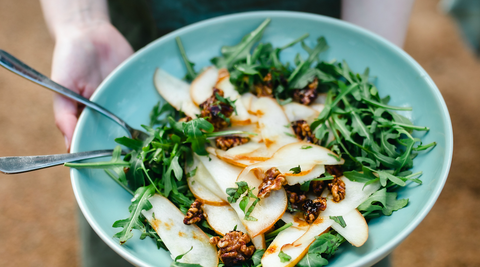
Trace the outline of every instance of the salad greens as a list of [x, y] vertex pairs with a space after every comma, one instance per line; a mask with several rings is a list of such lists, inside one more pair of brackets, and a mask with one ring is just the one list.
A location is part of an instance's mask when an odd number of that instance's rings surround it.
[[[407, 117], [395, 111], [411, 111], [410, 107], [397, 107], [389, 105], [390, 97], [380, 97], [378, 90], [372, 81], [368, 68], [362, 73], [353, 72], [346, 62], [331, 61], [327, 62], [320, 59], [320, 54], [329, 48], [325, 37], [318, 37], [312, 47], [307, 44], [308, 33], [279, 48], [274, 48], [272, 44], [260, 42], [263, 32], [271, 19], [267, 19], [256, 29], [242, 38], [239, 44], [222, 47], [220, 56], [212, 58], [211, 62], [219, 68], [226, 68], [230, 74], [230, 80], [239, 93], [266, 93], [277, 100], [280, 106], [298, 100], [296, 95], [313, 83], [318, 83], [315, 91], [326, 94], [325, 108], [310, 126], [318, 144], [331, 150], [344, 159], [343, 172], [348, 180], [369, 184], [379, 181], [382, 187], [357, 208], [367, 219], [387, 215], [406, 206], [409, 199], [397, 199], [397, 194], [394, 190], [411, 182], [421, 184], [422, 172], [412, 173], [413, 161], [419, 152], [435, 147], [435, 142], [423, 145], [420, 139], [413, 136], [413, 131], [429, 131], [427, 127], [415, 126]], [[187, 122], [179, 120], [182, 115], [167, 103], [159, 102], [150, 113], [150, 126], [142, 126], [151, 136], [146, 140], [138, 140], [122, 137], [114, 140], [119, 144], [131, 149], [124, 159], [120, 159], [120, 146], [116, 149], [111, 161], [90, 163], [69, 163], [65, 166], [77, 168], [104, 168], [109, 176], [134, 195], [129, 211], [130, 217], [115, 222], [112, 226], [124, 228], [113, 237], [119, 239], [122, 244], [133, 236], [132, 229], [142, 231], [142, 237], [151, 236], [160, 248], [164, 244], [147, 222], [140, 211], [151, 209], [149, 197], [156, 193], [167, 197], [185, 214], [195, 198], [187, 186], [186, 177], [193, 175], [196, 169], [186, 174], [184, 170], [193, 163], [193, 153], [203, 156], [209, 155], [205, 148], [209, 138], [241, 132], [214, 132], [214, 126], [204, 118], [193, 119]], [[332, 230], [330, 232], [317, 237], [304, 257], [297, 266], [324, 266], [345, 240], [341, 235]], [[257, 220], [250, 215], [259, 200], [245, 182], [237, 182], [237, 188], [230, 188], [226, 191], [230, 203], [240, 200], [240, 207], [245, 213], [245, 220]], [[298, 53], [292, 63], [282, 63], [280, 56], [282, 51], [296, 44], [300, 45], [308, 55], [305, 59]], [[193, 63], [189, 61], [179, 37], [176, 41], [187, 70], [186, 80], [193, 80], [197, 75]], [[278, 221], [273, 232], [266, 235], [267, 242], [271, 242], [279, 232], [291, 226]], [[259, 266], [261, 257], [265, 250], [257, 250], [250, 261], [242, 266]], [[208, 235], [216, 235], [205, 222], [199, 225]], [[235, 108], [235, 102], [217, 95], [218, 100]], [[282, 262], [290, 261], [291, 257], [281, 251], [279, 255]], [[330, 217], [342, 226], [346, 226], [342, 216]], [[332, 180], [333, 176], [326, 174], [312, 181]], [[301, 185], [301, 190], [308, 192], [311, 180]], [[171, 266], [198, 266], [179, 263], [177, 258]], [[295, 173], [302, 172], [299, 165], [289, 170]], [[252, 198], [254, 203], [247, 207]], [[312, 146], [305, 146], [301, 149], [308, 149]]]

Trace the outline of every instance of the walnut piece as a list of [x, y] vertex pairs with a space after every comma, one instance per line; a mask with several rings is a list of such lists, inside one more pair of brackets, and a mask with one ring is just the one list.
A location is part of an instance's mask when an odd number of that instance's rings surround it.
[[235, 265], [240, 264], [250, 259], [253, 254], [255, 250], [254, 245], [246, 245], [251, 242], [248, 235], [240, 231], [231, 231], [221, 238], [217, 236], [210, 238], [210, 243], [218, 247], [218, 256], [225, 266], [231, 266]]
[[222, 97], [224, 96], [224, 92], [220, 89], [214, 88], [212, 96], [210, 97], [204, 102], [199, 105], [201, 112], [200, 117], [204, 118], [211, 123], [214, 127], [216, 131], [228, 127], [230, 123], [226, 119], [231, 116], [235, 109], [230, 105], [222, 102], [218, 100], [216, 94]]
[[246, 137], [234, 136], [220, 136], [215, 139], [216, 147], [223, 150], [227, 150], [233, 147], [234, 147], [247, 143], [250, 139]]
[[312, 132], [309, 124], [304, 120], [299, 120], [291, 122], [291, 125], [295, 133], [295, 134], [299, 140], [304, 140], [311, 143], [315, 143], [318, 141], [315, 137], [315, 136]]
[[345, 198], [346, 191], [346, 187], [344, 182], [338, 177], [335, 177], [332, 181], [332, 182], [328, 184], [328, 188], [329, 188], [332, 194], [334, 203], [335, 202], [339, 202]]
[[191, 205], [185, 217], [183, 222], [188, 225], [193, 224], [199, 222], [206, 217], [201, 207], [202, 203], [200, 200], [196, 199]]
[[320, 212], [325, 210], [327, 206], [326, 198], [320, 197], [317, 198], [313, 200], [313, 201], [309, 199], [303, 204], [303, 208], [305, 212], [305, 218], [306, 222], [310, 224], [313, 223], [318, 216]]
[[310, 186], [310, 190], [313, 191], [314, 194], [318, 196], [321, 195], [322, 192], [325, 187], [325, 182], [323, 181], [311, 181]]
[[316, 77], [312, 82], [302, 89], [297, 89], [294, 91], [293, 98], [295, 101], [305, 105], [309, 105], [311, 103], [315, 101], [315, 100], [318, 96], [318, 94], [316, 90], [318, 86], [318, 80]]
[[300, 210], [307, 199], [306, 192], [302, 191], [299, 184], [298, 184], [291, 186], [287, 186], [285, 187], [287, 194], [288, 199], [291, 208], [296, 210]]
[[326, 172], [327, 172], [333, 176], [335, 177], [339, 177], [343, 176], [343, 171], [341, 165], [325, 165]]
[[286, 177], [282, 174], [280, 172], [277, 168], [273, 167], [265, 171], [265, 175], [262, 182], [259, 186], [258, 197], [260, 198], [264, 198], [269, 196], [271, 191], [278, 190], [282, 188], [282, 186], [286, 184]]

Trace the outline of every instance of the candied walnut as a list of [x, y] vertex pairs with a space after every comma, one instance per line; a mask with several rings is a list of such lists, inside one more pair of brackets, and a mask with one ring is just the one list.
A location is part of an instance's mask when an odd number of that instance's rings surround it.
[[326, 172], [327, 172], [333, 176], [335, 177], [339, 177], [343, 176], [343, 171], [341, 165], [325, 165]]
[[323, 181], [311, 181], [310, 186], [310, 190], [313, 191], [314, 194], [318, 196], [321, 195], [322, 192], [325, 187], [325, 182]]
[[316, 90], [318, 86], [318, 80], [316, 77], [312, 82], [302, 89], [297, 89], [294, 91], [293, 98], [295, 101], [305, 105], [308, 105], [314, 101], [318, 96], [318, 94]]
[[200, 200], [196, 199], [191, 205], [185, 217], [183, 222], [188, 225], [193, 224], [199, 222], [203, 219], [205, 218], [205, 216], [201, 207], [202, 203]]
[[231, 266], [243, 263], [251, 258], [255, 250], [254, 245], [247, 245], [250, 241], [250, 237], [246, 234], [240, 231], [231, 231], [221, 238], [219, 236], [210, 238], [210, 243], [218, 247], [218, 255], [221, 260], [225, 266]]
[[247, 143], [250, 139], [246, 137], [234, 136], [220, 136], [215, 139], [216, 147], [223, 150], [227, 150], [233, 147], [234, 147]]
[[259, 187], [258, 196], [260, 198], [264, 198], [269, 196], [271, 191], [278, 190], [284, 185], [286, 184], [286, 177], [282, 174], [280, 172], [277, 168], [273, 167], [265, 171], [265, 175], [262, 182]]
[[345, 184], [340, 178], [336, 177], [332, 180], [332, 182], [328, 184], [328, 188], [329, 188], [332, 194], [334, 203], [335, 202], [339, 202], [345, 198], [346, 191], [346, 187]]
[[318, 216], [320, 212], [325, 210], [327, 206], [326, 198], [320, 197], [317, 198], [313, 200], [308, 199], [303, 205], [303, 208], [305, 212], [305, 218], [306, 222], [310, 224], [313, 223]]
[[291, 125], [298, 139], [303, 140], [305, 139], [306, 141], [311, 143], [315, 143], [318, 141], [315, 137], [310, 128], [310, 125], [304, 120], [299, 120], [291, 122]]
[[306, 192], [305, 192], [301, 190], [299, 185], [297, 184], [293, 186], [287, 186], [285, 187], [287, 194], [288, 199], [291, 208], [296, 210], [300, 210], [307, 199]]
[[230, 105], [226, 103], [220, 102], [216, 95], [217, 94], [222, 97], [224, 96], [224, 92], [220, 89], [214, 88], [212, 96], [210, 97], [204, 102], [199, 105], [201, 112], [200, 117], [204, 118], [208, 121], [214, 126], [215, 130], [219, 130], [228, 127], [229, 125], [228, 117], [230, 117], [234, 111], [234, 108]]

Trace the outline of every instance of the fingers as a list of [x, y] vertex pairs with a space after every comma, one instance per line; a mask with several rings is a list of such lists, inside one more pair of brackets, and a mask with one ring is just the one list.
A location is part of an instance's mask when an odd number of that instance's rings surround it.
[[78, 110], [77, 103], [71, 100], [60, 95], [54, 95], [54, 108], [55, 122], [58, 128], [62, 133], [64, 135], [66, 148], [69, 153], [74, 130], [78, 120], [77, 115]]

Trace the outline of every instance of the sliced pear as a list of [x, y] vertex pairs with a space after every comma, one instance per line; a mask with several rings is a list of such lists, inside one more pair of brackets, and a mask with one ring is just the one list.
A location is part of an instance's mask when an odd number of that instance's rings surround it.
[[247, 110], [247, 111], [251, 111], [252, 103], [257, 99], [259, 99], [256, 96], [249, 92], [247, 93], [246, 93], [241, 96], [241, 100], [243, 104]]
[[[229, 75], [221, 78], [215, 85], [215, 87], [222, 90], [225, 98], [229, 98], [234, 101], [235, 101], [236, 111], [230, 118], [233, 125], [247, 125], [253, 123], [250, 119], [250, 115], [244, 105], [240, 95], [236, 90], [233, 84], [230, 83]], [[221, 71], [224, 72], [224, 70]]]
[[219, 158], [219, 159], [235, 166], [243, 168], [253, 164], [259, 163], [261, 161], [250, 159], [237, 158], [233, 158], [226, 156], [225, 155], [226, 151], [225, 151], [211, 147], [207, 147], [207, 152], [212, 155]]
[[326, 102], [327, 94], [325, 93], [320, 93], [315, 100], [311, 105], [316, 104], [325, 104]]
[[196, 106], [198, 106], [212, 96], [213, 92], [213, 88], [217, 82], [219, 74], [217, 69], [213, 66], [208, 67], [193, 80], [190, 89], [190, 95], [193, 102]]
[[359, 247], [363, 245], [367, 241], [369, 232], [367, 223], [365, 219], [361, 213], [356, 209], [345, 215], [342, 216], [347, 226], [344, 228], [339, 224], [335, 222], [332, 224], [332, 228], [344, 237], [348, 242], [354, 246]]
[[[324, 232], [329, 229], [333, 221], [329, 219], [321, 220], [317, 219], [312, 225], [305, 227], [300, 227], [293, 225], [280, 233], [265, 252], [261, 262], [263, 267], [286, 267], [295, 266], [303, 257], [308, 251], [309, 246], [314, 241], [316, 236]], [[287, 262], [281, 262], [278, 254], [282, 251], [291, 257], [291, 260]]]
[[200, 112], [199, 108], [195, 105], [191, 99], [189, 92], [190, 88], [189, 84], [173, 76], [161, 69], [157, 68], [154, 75], [154, 84], [157, 90], [162, 97], [171, 105], [176, 109], [183, 112], [188, 116], [195, 118]]
[[328, 190], [325, 190], [324, 193], [328, 191], [327, 200], [327, 206], [326, 210], [321, 213], [321, 216], [342, 216], [347, 214], [358, 207], [362, 203], [372, 194], [377, 191], [380, 187], [380, 183], [378, 182], [373, 183], [366, 186], [364, 183], [354, 182], [345, 177], [340, 177], [345, 184], [346, 191], [345, 198], [339, 202], [334, 202], [332, 197]]
[[282, 108], [275, 99], [268, 97], [261, 97], [252, 104], [252, 111], [256, 113], [258, 117], [258, 122], [264, 142], [268, 150], [270, 156], [280, 148], [284, 146], [298, 141], [294, 134], [293, 130], [290, 126], [290, 122], [284, 112]]
[[199, 182], [194, 179], [196, 178], [192, 177], [188, 177], [190, 178], [187, 178], [187, 183], [189, 187], [190, 190], [196, 198], [201, 200], [204, 204], [208, 204], [217, 206], [228, 205], [228, 203], [223, 200], [213, 193]]
[[[343, 164], [344, 160], [339, 158], [335, 153], [323, 147], [305, 142], [298, 142], [286, 145], [285, 145], [276, 152], [271, 159], [261, 162], [255, 164], [249, 165], [242, 171], [241, 176], [246, 175], [254, 169], [259, 169], [265, 172], [267, 170], [273, 167], [277, 167], [281, 173], [291, 173], [287, 175], [292, 175], [290, 169], [299, 165], [301, 166], [301, 170], [308, 170], [308, 165], [311, 168], [316, 165], [334, 165]], [[304, 148], [308, 147], [308, 149]]]
[[154, 195], [149, 200], [153, 207], [150, 210], [142, 212], [164, 243], [174, 259], [176, 256], [189, 252], [178, 261], [185, 263], [196, 263], [206, 267], [216, 267], [218, 264], [218, 260], [216, 248], [209, 243], [209, 238], [197, 225], [186, 225], [183, 223], [184, 215], [178, 208], [165, 197], [158, 195]]
[[210, 173], [205, 167], [201, 161], [196, 157], [194, 157], [194, 164], [191, 166], [187, 166], [185, 171], [189, 172], [193, 171], [195, 168], [195, 175], [191, 177], [197, 182], [206, 188], [211, 193], [218, 197], [222, 202], [223, 203], [228, 204], [227, 200], [225, 196], [226, 195], [221, 192], [222, 191], [214, 180]]
[[318, 111], [309, 106], [306, 106], [299, 103], [293, 102], [292, 102], [282, 106], [283, 109], [290, 122], [301, 120], [306, 120], [309, 124], [313, 122], [314, 119], [318, 117], [319, 113]]
[[324, 108], [326, 106], [323, 104], [311, 104], [309, 107], [313, 109], [319, 113], [317, 114], [320, 114]]
[[286, 175], [286, 180], [289, 185], [302, 184], [308, 181], [318, 177], [324, 173], [325, 173], [325, 166], [321, 164], [317, 165], [307, 173], [303, 175]]
[[[246, 230], [234, 209], [230, 205], [222, 206], [217, 206], [206, 204], [202, 205], [202, 207], [207, 216], [206, 218], [208, 223], [216, 233], [223, 236], [227, 233], [231, 231], [236, 228], [237, 230], [248, 234], [247, 230]], [[262, 249], [266, 248], [264, 235], [259, 235], [251, 240], [254, 245], [256, 249]]]
[[[281, 190], [275, 191], [268, 197], [259, 201], [250, 216], [256, 218], [258, 221], [253, 221], [245, 220], [245, 215], [239, 206], [239, 201], [230, 204], [237, 214], [251, 237], [253, 238], [265, 232], [269, 229], [281, 218], [285, 211], [287, 206], [287, 198], [285, 190], [282, 188]], [[213, 156], [208, 157], [199, 157], [197, 156], [204, 165], [220, 188], [223, 194], [227, 197], [226, 192], [227, 188], [235, 188], [237, 187], [235, 183], [239, 174], [242, 169], [225, 162]], [[248, 182], [250, 187], [254, 187], [258, 188], [260, 181], [254, 177]], [[249, 200], [248, 207], [252, 204], [253, 200]]]

